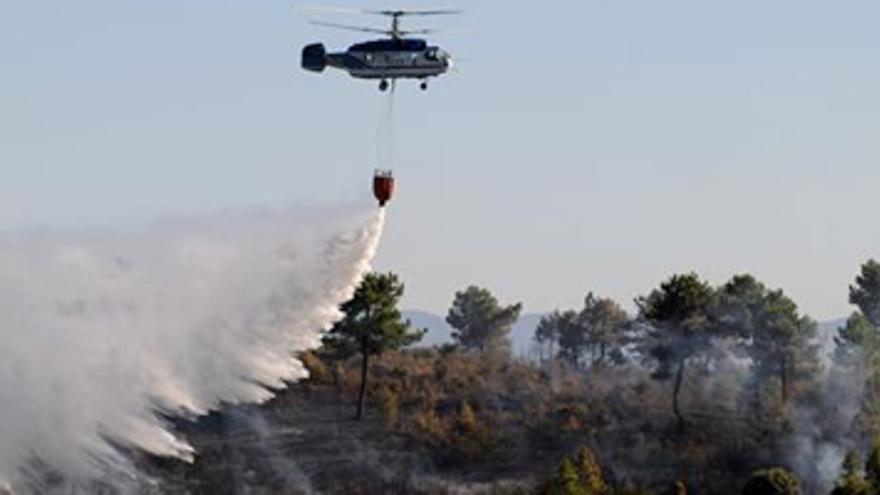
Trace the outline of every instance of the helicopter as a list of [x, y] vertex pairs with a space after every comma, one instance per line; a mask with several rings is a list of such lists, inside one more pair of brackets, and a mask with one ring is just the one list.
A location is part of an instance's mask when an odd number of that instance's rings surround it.
[[421, 90], [428, 90], [428, 78], [440, 76], [453, 68], [454, 64], [451, 55], [439, 47], [430, 45], [425, 39], [410, 37], [412, 35], [421, 35], [435, 33], [433, 29], [404, 30], [400, 28], [401, 17], [418, 16], [454, 15], [462, 12], [457, 10], [380, 10], [336, 9], [332, 11], [356, 13], [384, 16], [391, 18], [391, 27], [386, 30], [324, 22], [312, 21], [312, 24], [340, 29], [386, 35], [386, 38], [368, 41], [352, 45], [345, 52], [328, 53], [322, 43], [308, 44], [302, 51], [302, 68], [309, 71], [321, 73], [328, 66], [346, 71], [354, 78], [379, 80], [379, 89], [384, 92], [394, 85], [397, 79], [419, 79]]

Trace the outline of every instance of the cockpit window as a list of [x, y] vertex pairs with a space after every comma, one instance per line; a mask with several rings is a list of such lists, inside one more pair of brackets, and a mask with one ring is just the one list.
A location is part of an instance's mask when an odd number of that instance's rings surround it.
[[380, 40], [361, 43], [354, 45], [349, 49], [352, 51], [365, 52], [400, 51], [416, 52], [425, 50], [428, 47], [426, 41], [421, 39], [390, 39], [388, 40]]

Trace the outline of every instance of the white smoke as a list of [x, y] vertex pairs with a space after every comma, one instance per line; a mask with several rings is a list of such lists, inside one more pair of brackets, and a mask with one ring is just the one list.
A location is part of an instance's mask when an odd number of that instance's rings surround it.
[[272, 397], [267, 387], [284, 387], [284, 381], [302, 378], [307, 373], [291, 352], [317, 346], [321, 333], [340, 317], [338, 305], [350, 297], [376, 251], [384, 219], [382, 211], [365, 215], [362, 210], [307, 216], [290, 211], [249, 211], [152, 227], [138, 232], [52, 235], [0, 240], [0, 482], [21, 487], [23, 471], [36, 462], [73, 481], [85, 481], [111, 473], [135, 473], [113, 444], [139, 448], [154, 454], [189, 459], [195, 454], [188, 444], [168, 431], [162, 414], [202, 414], [225, 403], [260, 402]]

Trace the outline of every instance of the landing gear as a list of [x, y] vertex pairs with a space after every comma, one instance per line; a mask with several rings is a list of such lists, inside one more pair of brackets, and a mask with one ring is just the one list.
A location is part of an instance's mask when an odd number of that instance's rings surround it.
[[423, 80], [420, 85], [420, 87], [422, 91], [426, 91], [428, 88], [428, 84], [427, 80]]
[[379, 85], [379, 90], [383, 92], [387, 91], [389, 87], [389, 84], [387, 80], [383, 79], [382, 79]]

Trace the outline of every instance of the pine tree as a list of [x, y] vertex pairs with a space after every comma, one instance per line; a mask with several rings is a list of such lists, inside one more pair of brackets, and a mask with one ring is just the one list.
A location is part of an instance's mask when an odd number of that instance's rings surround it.
[[835, 341], [836, 345], [835, 358], [838, 364], [852, 367], [856, 374], [865, 380], [865, 396], [858, 420], [864, 434], [873, 435], [880, 435], [880, 263], [872, 259], [862, 265], [853, 285], [849, 286], [849, 302], [857, 307], [843, 327], [839, 328]]
[[370, 356], [380, 355], [384, 352], [401, 348], [418, 341], [424, 336], [427, 330], [412, 330], [409, 321], [404, 321], [397, 305], [404, 292], [404, 286], [394, 273], [383, 274], [369, 273], [357, 289], [353, 298], [340, 307], [345, 316], [323, 337], [323, 343], [337, 358], [345, 358], [358, 353], [362, 357], [361, 376], [356, 415], [356, 419], [361, 419], [363, 415], [367, 386]]
[[712, 306], [712, 319], [719, 336], [736, 339], [754, 362], [755, 377], [752, 386], [760, 402], [761, 385], [772, 377], [778, 386], [780, 403], [784, 405], [790, 400], [798, 383], [812, 379], [819, 365], [818, 345], [815, 339], [816, 325], [812, 320], [799, 314], [796, 303], [780, 290], [768, 290], [766, 286], [749, 274], [735, 276], [717, 290]]
[[579, 476], [579, 481], [585, 495], [604, 495], [609, 493], [609, 489], [603, 478], [602, 471], [592, 451], [587, 447], [582, 447], [576, 454], [574, 460], [574, 464]]
[[880, 263], [873, 259], [870, 259], [861, 266], [860, 274], [856, 277], [855, 284], [850, 286], [849, 291], [849, 302], [858, 307], [861, 312], [875, 328], [880, 328]]
[[453, 303], [448, 313], [446, 320], [455, 330], [453, 337], [456, 342], [467, 349], [477, 350], [482, 353], [489, 352], [509, 352], [510, 346], [509, 334], [514, 323], [518, 320], [522, 307], [521, 302], [508, 306], [501, 306], [498, 301], [488, 289], [471, 286], [463, 291], [456, 292]]
[[681, 409], [679, 398], [688, 359], [702, 354], [710, 345], [712, 334], [712, 328], [709, 321], [709, 309], [714, 290], [694, 273], [673, 276], [647, 296], [640, 297], [636, 301], [639, 311], [639, 318], [650, 326], [650, 333], [646, 341], [647, 351], [659, 364], [653, 376], [658, 379], [667, 379], [672, 376], [673, 368], [675, 377], [672, 395], [672, 407], [679, 424], [679, 429], [683, 430], [685, 422]]
[[541, 317], [535, 331], [533, 338], [535, 342], [542, 346], [546, 346], [547, 354], [546, 358], [551, 361], [556, 358], [560, 336], [559, 322], [563, 314], [559, 311], [555, 311]]
[[620, 350], [625, 343], [625, 332], [629, 324], [629, 317], [624, 309], [615, 301], [605, 298], [596, 298], [591, 291], [585, 298], [584, 306], [578, 317], [580, 324], [584, 329], [585, 337], [585, 346], [591, 349], [594, 363], [605, 363], [609, 358], [620, 363], [623, 359]]
[[580, 485], [580, 479], [576, 468], [570, 459], [567, 457], [563, 459], [558, 467], [555, 475], [551, 480], [545, 492], [546, 495], [589, 495]]
[[871, 484], [862, 476], [859, 455], [854, 451], [850, 451], [846, 455], [842, 464], [841, 475], [831, 495], [872, 495]]

